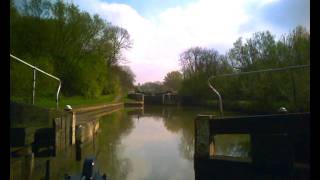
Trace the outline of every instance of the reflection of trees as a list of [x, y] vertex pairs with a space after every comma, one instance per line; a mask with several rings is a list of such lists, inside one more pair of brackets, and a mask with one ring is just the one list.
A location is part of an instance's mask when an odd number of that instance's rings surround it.
[[237, 134], [239, 135], [216, 135], [214, 139], [215, 139], [215, 144], [216, 144], [215, 148], [217, 156], [218, 155], [222, 155], [238, 157], [249, 157], [250, 155], [250, 139], [249, 135], [241, 135]]
[[130, 171], [132, 170], [132, 166], [129, 159], [125, 159], [118, 156], [121, 149], [120, 144], [121, 137], [130, 133], [133, 128], [134, 124], [131, 118], [128, 117], [127, 114], [122, 111], [116, 112], [101, 118], [100, 123], [101, 132], [98, 137], [97, 142], [99, 146], [97, 157], [100, 169], [100, 171], [106, 173], [110, 179], [125, 179]]
[[179, 146], [180, 155], [186, 159], [191, 160], [193, 160], [194, 148], [194, 143], [193, 145], [194, 137], [194, 120], [198, 112], [194, 110], [193, 111], [189, 111], [182, 108], [172, 107], [162, 107], [162, 115], [165, 127], [170, 131], [174, 133], [176, 133], [180, 132], [181, 134], [181, 138]]
[[183, 131], [183, 134], [181, 138], [181, 143], [179, 145], [179, 149], [182, 156], [183, 157], [189, 160], [193, 160], [194, 149], [194, 145], [193, 143], [194, 139], [193, 135], [189, 134], [191, 133], [186, 133], [186, 131]]

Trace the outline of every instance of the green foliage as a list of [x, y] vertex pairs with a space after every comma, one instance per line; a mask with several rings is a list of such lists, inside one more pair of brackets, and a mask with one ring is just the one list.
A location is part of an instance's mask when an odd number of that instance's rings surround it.
[[119, 83], [120, 87], [119, 87], [122, 92], [122, 93], [126, 93], [134, 88], [135, 76], [134, 74], [128, 66], [116, 66], [112, 68], [112, 73], [118, 75], [118, 80], [117, 82]]
[[216, 50], [197, 47], [195, 47], [187, 50], [180, 55], [180, 63], [182, 67], [182, 70], [184, 78], [180, 92], [182, 95], [191, 96], [195, 97], [201, 100], [209, 97], [207, 96], [212, 96], [212, 91], [208, 88], [207, 81], [210, 76], [214, 76], [218, 74], [229, 73], [233, 72], [233, 70], [227, 62], [226, 57], [219, 54]]
[[167, 74], [164, 79], [164, 85], [170, 89], [170, 90], [177, 91], [180, 89], [182, 80], [182, 74], [178, 71], [172, 71], [168, 73]]
[[[26, 2], [18, 9], [11, 0], [10, 3], [10, 53], [58, 77], [62, 80], [62, 93], [66, 96], [83, 96], [89, 98], [96, 98], [102, 95], [122, 93], [132, 88], [135, 76], [128, 67], [123, 68], [118, 65], [122, 59], [121, 50], [130, 48], [132, 43], [129, 34], [125, 29], [118, 27], [106, 22], [97, 15], [91, 16], [88, 12], [82, 11], [75, 5], [61, 1], [52, 2], [47, 0], [31, 0]], [[32, 85], [32, 71], [27, 67], [12, 61], [10, 76], [12, 85], [10, 87], [12, 97], [19, 98], [31, 99]], [[57, 82], [49, 80], [37, 72], [37, 95], [51, 96], [56, 92]]]
[[147, 82], [143, 84], [138, 86], [137, 89], [138, 91], [152, 94], [161, 93], [162, 93], [168, 90], [163, 84], [162, 82], [157, 81], [155, 82]]
[[[282, 36], [280, 40], [276, 41], [274, 37], [269, 31], [254, 33], [252, 37], [244, 41], [240, 37], [233, 45], [233, 46], [226, 55], [220, 55], [214, 50], [197, 47], [189, 49], [181, 54], [180, 61], [184, 77], [180, 93], [183, 95], [196, 97], [200, 100], [217, 99], [214, 93], [208, 88], [207, 81], [210, 76], [216, 76], [222, 74], [238, 73], [266, 69], [283, 67], [297, 65], [303, 65], [310, 64], [310, 33], [304, 27], [299, 26], [286, 36]], [[279, 107], [284, 106], [291, 112], [304, 111], [309, 111], [310, 95], [310, 69], [298, 69], [279, 72], [266, 73], [262, 73], [247, 75], [220, 77], [215, 78], [212, 82], [214, 86], [220, 93], [224, 101], [242, 101], [249, 102], [246, 106], [248, 109], [262, 112], [275, 112]], [[232, 108], [238, 103], [228, 103]]]

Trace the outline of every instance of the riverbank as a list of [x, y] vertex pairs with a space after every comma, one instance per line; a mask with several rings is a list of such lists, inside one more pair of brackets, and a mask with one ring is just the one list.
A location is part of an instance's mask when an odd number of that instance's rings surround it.
[[[59, 100], [59, 107], [63, 109], [66, 105], [70, 105], [74, 108], [80, 108], [90, 106], [102, 105], [108, 103], [115, 103], [123, 101], [123, 99], [120, 95], [110, 94], [111, 95], [107, 95], [101, 96], [97, 98], [87, 98], [80, 96], [67, 97], [61, 96]], [[35, 101], [35, 106], [46, 108], [54, 108], [56, 107], [56, 103], [54, 97], [42, 97], [40, 98], [36, 98]], [[10, 99], [15, 102], [20, 103], [25, 103], [29, 104], [32, 102], [28, 102], [25, 98], [11, 97]]]
[[[87, 98], [80, 96], [67, 97], [61, 96], [59, 100], [59, 106], [62, 110], [66, 105], [71, 105], [73, 109], [77, 109], [89, 107], [94, 106], [98, 106], [102, 105], [118, 103], [131, 104], [138, 104], [139, 107], [141, 103], [142, 102], [131, 99], [128, 98], [123, 95], [109, 94], [111, 95], [107, 95], [101, 96], [97, 98]], [[35, 106], [45, 108], [56, 108], [56, 103], [54, 97], [40, 97], [35, 99]], [[31, 104], [30, 98], [16, 97], [10, 97], [10, 100], [14, 102], [26, 104]]]
[[[224, 100], [222, 101], [223, 105], [223, 109], [224, 111], [228, 111], [243, 112], [253, 114], [265, 114], [276, 113], [280, 107], [285, 107], [288, 111], [289, 112], [306, 112], [310, 111], [310, 107], [308, 103], [297, 102], [296, 106], [294, 102], [284, 101], [273, 101], [245, 100]], [[214, 109], [219, 112], [219, 101], [217, 100], [201, 100], [196, 98], [188, 97], [183, 97], [185, 98], [181, 98], [181, 106], [185, 106], [209, 107]]]

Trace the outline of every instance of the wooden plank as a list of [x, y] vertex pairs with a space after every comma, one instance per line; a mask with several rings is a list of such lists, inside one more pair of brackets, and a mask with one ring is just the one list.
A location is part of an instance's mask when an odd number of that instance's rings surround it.
[[206, 159], [210, 157], [210, 135], [210, 131], [209, 120], [213, 117], [207, 116], [198, 116], [195, 121], [195, 152], [194, 157], [195, 159], [199, 158], [203, 158]]
[[195, 178], [196, 180], [217, 179], [247, 179], [251, 177], [253, 173], [252, 170], [252, 166], [250, 162], [229, 160], [226, 158], [224, 159], [220, 157], [221, 158], [213, 159], [200, 159], [196, 160], [195, 165]]
[[273, 179], [281, 177], [285, 177], [293, 179], [300, 180], [309, 179], [310, 175], [310, 166], [307, 164], [299, 164], [295, 163], [294, 166], [293, 174], [280, 174], [273, 172], [263, 172], [255, 171], [254, 165], [252, 164], [250, 159], [237, 158], [224, 156], [216, 156], [215, 158], [209, 159], [201, 159], [197, 160], [197, 166], [195, 166], [195, 174], [196, 180], [217, 179], [260, 179]]
[[214, 134], [223, 134], [246, 133], [298, 133], [305, 132], [309, 133], [310, 125], [310, 113], [298, 113], [294, 114], [288, 114], [266, 115], [254, 116], [232, 117], [218, 118], [210, 122], [210, 132]]

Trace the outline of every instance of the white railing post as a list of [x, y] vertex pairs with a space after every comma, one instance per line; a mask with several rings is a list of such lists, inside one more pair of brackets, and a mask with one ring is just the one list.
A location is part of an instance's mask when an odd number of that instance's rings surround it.
[[33, 69], [33, 86], [32, 101], [33, 106], [35, 103], [35, 95], [36, 81], [36, 69]]
[[58, 78], [38, 68], [18, 58], [11, 54], [10, 53], [10, 57], [30, 67], [33, 69], [33, 91], [32, 104], [34, 104], [35, 97], [35, 93], [36, 77], [36, 71], [38, 71], [52, 78], [57, 80], [58, 82], [59, 80], [59, 85], [57, 91], [56, 97], [56, 101], [57, 109], [59, 108], [59, 95], [61, 87], [61, 80]]

